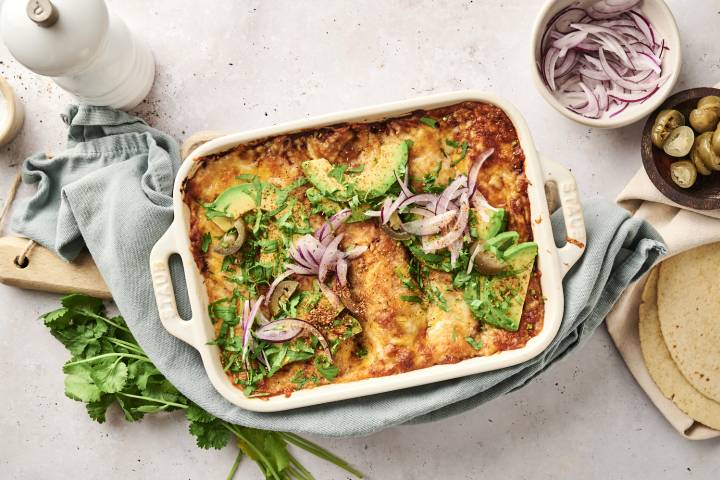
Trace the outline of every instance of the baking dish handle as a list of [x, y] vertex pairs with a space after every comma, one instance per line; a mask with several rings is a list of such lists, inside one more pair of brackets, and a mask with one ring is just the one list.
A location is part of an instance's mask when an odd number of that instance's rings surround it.
[[542, 161], [544, 168], [545, 182], [556, 182], [560, 203], [562, 209], [566, 231], [566, 244], [558, 249], [561, 277], [564, 277], [567, 273], [583, 254], [586, 246], [586, 232], [579, 192], [574, 178], [567, 168], [557, 163], [543, 158]]
[[174, 223], [153, 247], [150, 256], [150, 268], [153, 288], [160, 319], [165, 329], [173, 335], [189, 344], [193, 345], [192, 319], [188, 320], [183, 320], [178, 311], [175, 298], [174, 287], [172, 282], [169, 264], [169, 258], [174, 254], [179, 253], [174, 241]]

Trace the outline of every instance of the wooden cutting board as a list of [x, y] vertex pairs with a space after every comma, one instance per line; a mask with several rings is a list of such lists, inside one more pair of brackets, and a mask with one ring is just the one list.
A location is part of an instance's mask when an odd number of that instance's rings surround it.
[[[65, 294], [73, 292], [81, 293], [107, 299], [113, 297], [90, 255], [86, 252], [82, 254], [73, 262], [67, 262], [57, 256], [51, 251], [39, 245], [35, 245], [27, 256], [27, 261], [21, 264], [19, 257], [29, 243], [28, 239], [10, 236], [0, 237], [0, 283], [26, 289]], [[192, 135], [182, 144], [181, 153], [183, 160], [196, 148], [206, 142], [221, 135], [221, 132], [199, 132]]]

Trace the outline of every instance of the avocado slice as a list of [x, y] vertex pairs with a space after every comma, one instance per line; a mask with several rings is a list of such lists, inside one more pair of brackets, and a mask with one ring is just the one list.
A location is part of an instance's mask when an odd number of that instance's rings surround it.
[[487, 240], [499, 234], [506, 228], [507, 218], [505, 209], [501, 208], [494, 208], [488, 205], [477, 208], [473, 208], [476, 220], [476, 228], [478, 236], [481, 240]]
[[398, 141], [381, 145], [379, 156], [373, 159], [371, 164], [366, 165], [363, 171], [354, 177], [355, 185], [360, 198], [368, 199], [379, 197], [385, 194], [396, 181], [395, 171], [400, 177], [404, 174], [409, 155], [410, 141]]
[[252, 197], [243, 191], [240, 186], [235, 186], [229, 188], [221, 193], [208, 207], [218, 212], [226, 212], [225, 216], [220, 215], [214, 216], [210, 219], [224, 231], [229, 230], [233, 225], [233, 221], [249, 211], [256, 208], [256, 204]]
[[326, 159], [322, 158], [302, 162], [301, 167], [305, 175], [310, 182], [316, 189], [322, 195], [336, 201], [347, 201], [350, 197], [346, 187], [336, 179], [328, 175], [334, 166]]
[[510, 247], [502, 253], [502, 257], [509, 268], [507, 274], [489, 277], [482, 277], [478, 283], [466, 286], [465, 298], [474, 314], [484, 322], [509, 331], [518, 331], [529, 283], [533, 270], [533, 266], [538, 250], [537, 244], [533, 242], [525, 242]]
[[[355, 193], [362, 199], [369, 199], [383, 196], [396, 181], [395, 172], [403, 174], [408, 160], [410, 145], [409, 141], [396, 141], [381, 145], [379, 156], [372, 159], [370, 163], [364, 165], [363, 172], [347, 175], [348, 181], [346, 185], [329, 175], [334, 166], [326, 159], [322, 158], [305, 161], [301, 165], [304, 173], [307, 178], [320, 194], [334, 201], [344, 202], [350, 200]], [[350, 184], [353, 188], [348, 188]]]

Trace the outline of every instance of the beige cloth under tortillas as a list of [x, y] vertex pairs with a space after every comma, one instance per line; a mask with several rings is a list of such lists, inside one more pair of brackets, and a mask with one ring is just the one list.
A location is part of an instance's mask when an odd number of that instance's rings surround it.
[[[651, 182], [643, 168], [639, 170], [617, 199], [619, 204], [633, 213], [635, 217], [647, 220], [663, 237], [669, 249], [668, 257], [701, 245], [720, 241], [720, 210], [702, 211], [688, 209], [669, 200], [658, 191]], [[720, 437], [720, 431], [714, 430], [696, 422], [682, 411], [669, 399], [665, 397], [650, 376], [646, 367], [641, 350], [638, 329], [639, 315], [638, 311], [646, 276], [630, 286], [620, 298], [606, 320], [608, 330], [615, 344], [632, 374], [656, 406], [677, 431], [688, 439], [697, 440]]]

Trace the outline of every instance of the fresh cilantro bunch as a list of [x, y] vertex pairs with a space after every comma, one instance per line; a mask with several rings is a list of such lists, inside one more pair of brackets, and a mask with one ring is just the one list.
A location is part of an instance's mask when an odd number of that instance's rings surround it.
[[294, 479], [309, 480], [314, 478], [288, 450], [291, 444], [334, 464], [362, 479], [362, 474], [347, 463], [321, 447], [297, 435], [249, 428], [227, 423], [213, 416], [188, 400], [160, 373], [133, 337], [121, 316], [107, 317], [102, 300], [78, 294], [72, 294], [61, 298], [62, 308], [46, 313], [41, 318], [54, 336], [71, 352], [71, 358], [64, 366], [66, 396], [85, 403], [89, 416], [100, 423], [105, 422], [107, 409], [116, 403], [128, 421], [138, 421], [146, 414], [183, 409], [189, 424], [189, 431], [195, 438], [200, 449], [222, 449], [233, 439], [240, 450], [227, 478], [233, 477], [244, 454], [254, 460], [267, 479], [284, 480]]

